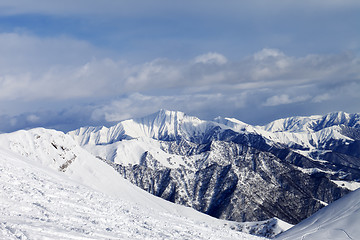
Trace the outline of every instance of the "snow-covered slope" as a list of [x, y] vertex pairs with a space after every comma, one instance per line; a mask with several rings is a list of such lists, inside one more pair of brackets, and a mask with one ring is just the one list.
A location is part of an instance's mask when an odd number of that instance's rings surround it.
[[319, 115], [315, 115], [307, 117], [292, 117], [280, 119], [274, 121], [266, 125], [261, 127], [262, 128], [267, 131], [274, 132], [302, 132], [317, 131], [329, 127], [341, 125], [344, 125], [355, 128], [360, 128], [360, 114], [351, 114], [344, 112], [340, 111], [338, 112], [334, 112], [327, 114], [323, 116]]
[[[189, 116], [182, 112], [174, 111], [161, 110], [151, 115], [142, 118], [123, 121], [109, 128], [105, 127], [83, 127], [68, 133], [82, 146], [85, 146], [87, 150], [97, 155], [109, 160], [120, 163], [138, 163], [136, 159], [141, 159], [141, 154], [150, 149], [159, 149], [160, 147], [157, 140], [166, 141], [174, 141], [184, 140], [198, 144], [207, 143], [214, 138], [214, 135], [220, 134], [229, 129], [244, 134], [253, 134], [262, 136], [269, 145], [280, 144], [296, 150], [301, 154], [309, 158], [317, 160], [319, 154], [319, 150], [326, 151], [336, 141], [340, 143], [347, 144], [352, 143], [354, 140], [343, 127], [360, 128], [360, 116], [357, 114], [348, 114], [343, 112], [331, 113], [324, 116], [296, 117], [291, 117], [274, 121], [264, 126], [253, 126], [245, 123], [233, 118], [224, 118], [218, 117], [212, 121], [204, 121], [192, 116]], [[164, 155], [155, 158], [170, 167], [170, 165], [160, 159], [168, 159], [175, 156]], [[182, 164], [181, 159], [173, 162], [178, 162], [175, 166]], [[159, 150], [151, 151], [152, 155]], [[105, 145], [106, 151], [103, 150]], [[152, 139], [156, 141], [148, 140]]]
[[277, 237], [276, 239], [299, 240], [312, 240], [325, 239], [329, 240], [350, 239], [359, 239], [360, 235], [360, 190], [356, 190], [324, 208], [320, 210], [312, 216], [298, 224], [292, 228]]
[[280, 119], [274, 121], [261, 127], [262, 128], [266, 131], [273, 132], [297, 132], [312, 131], [313, 127], [314, 127], [314, 123], [322, 118], [322, 116], [318, 115], [314, 115], [316, 116], [302, 117], [292, 117]]
[[276, 120], [264, 126], [253, 126], [244, 123], [236, 119], [230, 118], [216, 118], [215, 121], [223, 124], [238, 132], [243, 131], [260, 134], [267, 139], [269, 143], [274, 142], [283, 144], [287, 146], [293, 147], [295, 146], [304, 149], [321, 149], [326, 147], [326, 143], [331, 140], [339, 140], [345, 142], [353, 141], [352, 137], [347, 136], [344, 127], [348, 127], [356, 129], [360, 129], [360, 115], [356, 114], [350, 114], [342, 112], [335, 112], [323, 116], [317, 115], [306, 117], [292, 117]]
[[280, 145], [293, 151], [307, 158], [308, 160], [295, 163], [300, 170], [306, 172], [310, 172], [319, 171], [330, 175], [335, 180], [345, 180], [350, 181], [360, 179], [360, 165], [358, 160], [360, 157], [360, 114], [350, 114], [343, 112], [335, 112], [320, 116], [318, 115], [306, 117], [292, 117], [276, 120], [264, 126], [253, 126], [245, 124], [235, 119], [227, 118], [223, 119], [219, 118], [214, 119], [216, 122], [221, 123], [240, 133], [245, 132], [255, 133], [263, 137], [269, 145], [276, 147]]
[[[144, 118], [125, 120], [109, 128], [105, 127], [83, 127], [67, 133], [72, 137], [82, 146], [94, 155], [113, 162], [128, 165], [141, 164], [141, 160], [145, 152], [149, 153], [160, 163], [165, 166], [171, 168], [176, 168], [182, 165], [186, 165], [183, 156], [172, 154], [162, 150], [163, 146], [161, 141], [174, 141], [182, 139], [198, 143], [206, 142], [212, 131], [219, 127], [217, 123], [201, 120], [195, 117], [187, 116], [184, 112], [161, 110]], [[190, 162], [194, 162], [198, 159], [195, 155]]]
[[39, 164], [53, 170], [62, 172], [71, 179], [100, 191], [104, 193], [114, 195], [132, 201], [145, 204], [153, 197], [149, 198], [134, 186], [131, 185], [124, 179], [111, 169], [108, 165], [97, 159], [87, 151], [83, 149], [69, 136], [59, 131], [38, 128], [27, 131], [22, 130], [12, 133], [0, 135], [0, 145], [1, 147], [12, 151], [30, 159]]
[[[206, 143], [214, 132], [231, 129], [237, 132], [246, 133], [258, 134], [265, 138], [269, 144], [278, 143], [291, 147], [314, 150], [315, 149], [326, 149], [328, 141], [334, 141], [350, 142], [354, 140], [352, 139], [343, 128], [348, 127], [356, 129], [360, 129], [360, 115], [341, 112], [332, 113], [322, 116], [318, 115], [307, 117], [292, 117], [276, 120], [264, 126], [253, 126], [233, 118], [224, 118], [218, 117], [211, 121], [204, 121], [192, 116], [189, 116], [182, 112], [174, 111], [161, 110], [144, 118], [125, 120], [109, 128], [105, 127], [84, 127], [68, 133], [81, 145], [97, 145], [108, 144], [124, 140], [143, 138], [149, 138], [168, 141], [182, 139], [198, 143]], [[306, 156], [310, 157], [310, 153]]]
[[173, 204], [150, 194], [134, 186], [124, 179], [108, 165], [91, 155], [76, 144], [70, 136], [53, 130], [39, 129], [35, 129], [28, 131], [21, 131], [9, 134], [0, 134], [0, 239], [7, 239], [235, 239], [261, 239], [231, 229], [240, 228], [237, 223], [219, 220], [215, 219], [189, 208]]

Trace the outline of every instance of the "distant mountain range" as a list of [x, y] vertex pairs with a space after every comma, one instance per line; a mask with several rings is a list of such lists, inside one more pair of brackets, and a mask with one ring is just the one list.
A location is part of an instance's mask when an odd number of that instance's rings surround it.
[[160, 110], [156, 113], [142, 118], [123, 121], [110, 128], [102, 127], [84, 127], [68, 133], [84, 148], [100, 159], [110, 164], [123, 176], [136, 185], [155, 195], [170, 201], [194, 208], [209, 215], [219, 218], [238, 221], [258, 221], [276, 217], [291, 224], [295, 224], [308, 217], [321, 208], [341, 197], [359, 186], [360, 172], [360, 115], [341, 112], [331, 113], [324, 116], [294, 117], [274, 121], [264, 126], [252, 126], [235, 119], [218, 117], [213, 121], [206, 121], [175, 111]]
[[[0, 147], [34, 160], [42, 165], [70, 176], [74, 180], [108, 194], [120, 196], [128, 200], [137, 199], [145, 199], [143, 195], [118, 187], [117, 181], [124, 178], [148, 192], [171, 202], [187, 206], [217, 218], [241, 222], [255, 222], [230, 226], [239, 230], [268, 237], [272, 237], [290, 226], [285, 223], [296, 224], [312, 215], [320, 209], [360, 187], [360, 115], [337, 112], [322, 116], [294, 117], [276, 120], [264, 126], [253, 126], [232, 118], [217, 118], [212, 121], [205, 121], [178, 111], [161, 110], [157, 113], [141, 118], [122, 121], [111, 127], [83, 127], [65, 134], [57, 131], [42, 128], [5, 134], [0, 134]], [[113, 176], [113, 173], [119, 174], [119, 179]]]

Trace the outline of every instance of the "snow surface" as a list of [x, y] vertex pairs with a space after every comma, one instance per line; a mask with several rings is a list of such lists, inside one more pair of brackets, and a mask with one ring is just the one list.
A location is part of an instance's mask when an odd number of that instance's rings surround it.
[[68, 133], [82, 146], [87, 145], [105, 145], [122, 140], [126, 140], [144, 138], [150, 138], [160, 140], [176, 140], [180, 138], [188, 140], [195, 140], [201, 143], [202, 140], [209, 131], [218, 127], [224, 130], [231, 129], [237, 132], [258, 134], [264, 137], [268, 144], [283, 144], [289, 147], [300, 147], [308, 150], [303, 154], [310, 158], [311, 151], [316, 151], [331, 140], [340, 140], [348, 143], [354, 140], [343, 134], [342, 126], [347, 126], [356, 128], [360, 128], [360, 116], [357, 114], [350, 114], [342, 112], [331, 113], [324, 116], [317, 115], [306, 117], [293, 117], [276, 120], [264, 126], [253, 126], [245, 123], [234, 118], [224, 118], [218, 117], [211, 121], [205, 121], [178, 111], [173, 111], [161, 110], [144, 118], [125, 120], [109, 128], [103, 127], [84, 127]]
[[331, 126], [315, 131], [312, 128], [316, 121], [321, 120], [321, 116], [312, 116], [310, 117], [295, 117], [277, 120], [265, 126], [252, 126], [235, 119], [227, 118], [223, 119], [217, 118], [215, 120], [220, 123], [224, 124], [233, 130], [238, 132], [242, 132], [244, 131], [261, 135], [267, 140], [270, 145], [273, 142], [284, 144], [290, 147], [296, 145], [313, 150], [317, 149], [323, 144], [332, 139], [334, 140], [351, 141], [354, 140], [342, 134], [342, 130], [340, 126]]
[[308, 240], [315, 239], [313, 240], [325, 239], [329, 240], [352, 239], [359, 239], [360, 235], [360, 189], [350, 193], [320, 210], [316, 213], [287, 231], [279, 235], [276, 239], [299, 240]]
[[336, 180], [332, 180], [332, 182], [333, 182], [339, 186], [343, 188], [344, 188], [348, 189], [352, 191], [356, 190], [360, 188], [360, 184], [359, 182], [349, 181]]
[[84, 145], [83, 148], [90, 152], [95, 156], [98, 156], [103, 159], [111, 161], [118, 164], [128, 165], [129, 164], [133, 165], [137, 164], [141, 164], [141, 159], [144, 153], [147, 152], [151, 153], [152, 156], [164, 166], [171, 168], [178, 168], [181, 164], [185, 166], [184, 157], [174, 154], [170, 154], [162, 150], [160, 141], [155, 140], [151, 138], [143, 137], [138, 137], [140, 138], [120, 141], [109, 144], [99, 145]]
[[173, 204], [150, 194], [136, 187], [124, 179], [108, 165], [96, 158], [76, 144], [70, 136], [53, 130], [48, 130], [39, 128], [28, 131], [19, 131], [12, 134], [0, 134], [0, 239], [263, 239], [233, 230], [237, 228], [237, 223], [216, 219], [186, 207]]

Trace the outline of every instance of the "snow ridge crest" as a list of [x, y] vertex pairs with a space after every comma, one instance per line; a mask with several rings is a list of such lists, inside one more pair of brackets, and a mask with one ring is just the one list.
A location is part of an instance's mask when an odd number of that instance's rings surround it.
[[319, 115], [304, 117], [299, 116], [286, 118], [276, 120], [264, 126], [253, 126], [233, 118], [215, 118], [214, 121], [205, 121], [193, 116], [189, 116], [180, 111], [173, 111], [161, 109], [157, 112], [142, 118], [124, 120], [109, 128], [105, 127], [83, 127], [68, 133], [81, 145], [91, 144], [96, 145], [110, 144], [117, 141], [148, 137], [154, 139], [166, 141], [171, 141], [185, 139], [189, 140], [194, 139], [199, 142], [203, 141], [208, 133], [219, 127], [224, 130], [230, 129], [236, 132], [254, 133], [275, 141], [287, 144], [290, 142], [299, 143], [306, 142], [311, 140], [317, 142], [318, 138], [325, 139], [341, 137], [341, 126], [360, 129], [360, 115], [341, 112], [335, 112], [327, 114], [323, 116]]
[[172, 140], [178, 140], [183, 138], [188, 139], [194, 136], [205, 135], [207, 131], [218, 125], [216, 123], [208, 121], [203, 121], [196, 117], [186, 115], [185, 113], [178, 111], [161, 110], [160, 111], [142, 118], [132, 119], [122, 121], [115, 125], [109, 128], [105, 127], [85, 127], [69, 132], [70, 135], [82, 145], [89, 144], [101, 145], [102, 144], [108, 144], [125, 139], [132, 139], [146, 137], [165, 141]]

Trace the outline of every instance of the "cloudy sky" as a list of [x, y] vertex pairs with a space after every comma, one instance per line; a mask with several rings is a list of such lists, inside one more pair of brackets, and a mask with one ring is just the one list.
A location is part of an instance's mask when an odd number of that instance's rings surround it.
[[263, 124], [278, 118], [296, 115], [324, 114], [332, 111], [360, 112], [360, 0], [354, 0], [270, 0], [239, 1], [235, 0], [189, 0], [180, 1], [158, 0], [16, 0], [1, 0], [0, 5], [0, 133], [41, 126], [65, 131], [86, 125], [111, 125], [120, 120], [144, 116], [162, 109], [179, 110], [204, 119], [212, 119], [217, 116], [234, 117], [251, 124]]

